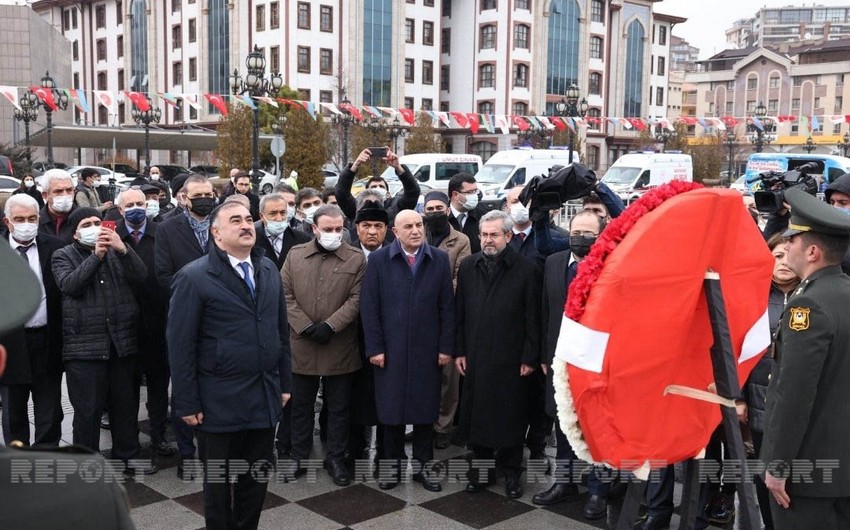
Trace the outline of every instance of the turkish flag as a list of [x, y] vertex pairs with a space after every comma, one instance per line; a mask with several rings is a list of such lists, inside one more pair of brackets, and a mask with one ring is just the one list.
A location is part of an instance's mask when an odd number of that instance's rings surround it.
[[403, 108], [397, 110], [409, 125], [414, 125], [415, 118], [413, 109]]
[[351, 104], [340, 104], [338, 108], [342, 110], [353, 116], [359, 121], [363, 120], [362, 114], [358, 108]]
[[228, 116], [228, 110], [222, 96], [217, 94], [204, 94], [205, 98], [224, 116]]
[[553, 117], [549, 119], [552, 124], [560, 131], [564, 131], [567, 127], [562, 119], [562, 118], [557, 117]]
[[133, 104], [139, 111], [144, 112], [149, 111], [151, 107], [143, 93], [131, 91], [125, 91], [125, 93], [129, 98]]
[[37, 95], [52, 111], [58, 111], [59, 109], [54, 100], [52, 90], [47, 89], [40, 87], [32, 86], [31, 91]]
[[523, 117], [519, 116], [513, 116], [512, 119], [513, 123], [521, 130], [519, 131], [527, 131], [530, 127], [529, 123]]
[[479, 127], [479, 118], [477, 114], [473, 113], [467, 113], [467, 117], [469, 121], [469, 125], [471, 129], [472, 134], [477, 134]]
[[638, 131], [642, 131], [647, 129], [646, 123], [640, 118], [628, 118], [628, 120]]
[[461, 128], [466, 128], [470, 125], [467, 117], [464, 113], [454, 111], [450, 111], [450, 114], [456, 121]]
[[[720, 119], [722, 119], [724, 123], [728, 126], [733, 126], [737, 125], [737, 121], [734, 117], [730, 116], [724, 116]], [[689, 125], [693, 125], [690, 122]]]

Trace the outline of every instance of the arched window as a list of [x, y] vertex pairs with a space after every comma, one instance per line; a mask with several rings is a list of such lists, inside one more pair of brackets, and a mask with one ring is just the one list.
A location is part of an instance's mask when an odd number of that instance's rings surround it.
[[492, 114], [494, 111], [494, 106], [492, 101], [482, 101], [478, 103], [478, 113], [483, 114]]
[[528, 87], [528, 71], [529, 73], [528, 65], [524, 64], [516, 64], [514, 67], [513, 83], [514, 87]]
[[491, 156], [497, 152], [496, 145], [490, 142], [486, 141], [479, 141], [471, 143], [471, 148], [472, 154], [476, 155], [481, 156], [483, 162], [486, 162]]
[[604, 2], [601, 0], [592, 0], [591, 5], [591, 21], [593, 22], [604, 23]]
[[598, 146], [587, 146], [586, 149], [587, 154], [586, 165], [591, 169], [596, 170], [600, 169], [598, 168], [600, 149]]
[[495, 65], [487, 63], [489, 64], [484, 64], [479, 67], [479, 88], [488, 87], [495, 87]]
[[522, 49], [529, 49], [529, 38], [530, 26], [523, 24], [518, 24], [515, 26], [514, 43], [515, 48]]
[[596, 59], [602, 59], [603, 47], [603, 39], [599, 37], [591, 37], [590, 42], [590, 57]]
[[550, 4], [549, 29], [546, 90], [547, 94], [563, 95], [570, 84], [577, 83], [578, 71], [578, 57], [580, 29], [579, 24], [579, 7], [576, 0], [552, 0]]
[[594, 72], [589, 75], [589, 86], [588, 90], [589, 94], [594, 95], [601, 95], [602, 85], [602, 76], [599, 72]]
[[643, 25], [635, 19], [628, 27], [627, 36], [627, 47], [624, 100], [624, 117], [642, 117], [642, 85], [644, 66], [644, 43], [645, 31]]
[[588, 129], [593, 130], [599, 130], [600, 128], [598, 118], [602, 117], [600, 109], [596, 108], [592, 108], [588, 110], [587, 115], [590, 118], [595, 118], [592, 120], [588, 120], [587, 123]]
[[512, 115], [523, 116], [527, 115], [528, 111], [528, 104], [522, 101], [518, 101], [513, 103], [512, 108]]
[[495, 25], [490, 24], [488, 25], [482, 26], [481, 30], [480, 39], [480, 49], [491, 49], [496, 47], [496, 43], [497, 29]]

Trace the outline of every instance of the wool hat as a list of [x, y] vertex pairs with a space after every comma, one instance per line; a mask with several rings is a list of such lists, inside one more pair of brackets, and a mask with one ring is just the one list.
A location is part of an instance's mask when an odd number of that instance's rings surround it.
[[376, 201], [366, 201], [357, 212], [355, 219], [355, 224], [365, 221], [377, 221], [389, 225], [389, 216], [386, 209]]

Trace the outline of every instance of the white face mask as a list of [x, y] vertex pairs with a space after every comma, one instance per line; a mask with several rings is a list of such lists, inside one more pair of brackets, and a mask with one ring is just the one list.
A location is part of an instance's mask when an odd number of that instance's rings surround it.
[[303, 211], [304, 215], [304, 221], [308, 224], [313, 224], [313, 217], [315, 213], [319, 207], [314, 205], [310, 207]]
[[160, 174], [158, 173], [151, 173], [150, 176], [152, 181], [156, 181], [160, 180]]
[[94, 247], [97, 241], [98, 237], [100, 233], [100, 226], [89, 226], [78, 230], [79, 242], [84, 245], [90, 247]]
[[329, 233], [325, 232], [319, 232], [318, 239], [319, 244], [324, 248], [329, 251], [333, 251], [337, 249], [341, 246], [342, 242], [342, 233], [337, 233], [333, 232]]
[[146, 213], [147, 217], [151, 218], [155, 217], [159, 215], [160, 209], [159, 201], [156, 199], [146, 200]]
[[92, 181], [92, 187], [99, 187], [101, 184], [101, 179], [96, 179]]
[[38, 228], [38, 223], [13, 223], [13, 237], [21, 242], [30, 242], [37, 236]]
[[465, 195], [466, 199], [464, 203], [464, 208], [468, 211], [474, 210], [477, 206], [479, 201], [478, 194], [476, 193], [474, 194], [469, 194]]
[[287, 223], [293, 219], [295, 215], [296, 211], [296, 208], [292, 205], [288, 205], [287, 211], [286, 214], [286, 219]]
[[510, 210], [510, 215], [513, 220], [516, 224], [523, 224], [529, 221], [529, 212], [528, 208], [521, 203], [518, 202], [511, 205]]
[[26, 179], [25, 178], [24, 183], [27, 188], [32, 188], [34, 185], [35, 184], [33, 180], [31, 179]]
[[284, 221], [267, 221], [266, 226], [265, 224], [266, 233], [273, 237], [277, 237], [284, 232], [288, 225], [288, 223], [285, 219]]
[[69, 195], [61, 195], [63, 196], [53, 197], [53, 208], [56, 212], [63, 213], [67, 213], [72, 209], [73, 205], [73, 197]]

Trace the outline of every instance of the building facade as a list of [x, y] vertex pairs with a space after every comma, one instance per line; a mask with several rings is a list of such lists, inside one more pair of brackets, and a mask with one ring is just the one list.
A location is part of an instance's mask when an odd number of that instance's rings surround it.
[[766, 46], [788, 41], [827, 40], [835, 40], [850, 36], [850, 6], [790, 5], [782, 7], [763, 7], [751, 18], [741, 19], [734, 22], [732, 27], [726, 30], [727, 46], [738, 48], [745, 48], [751, 46]]

